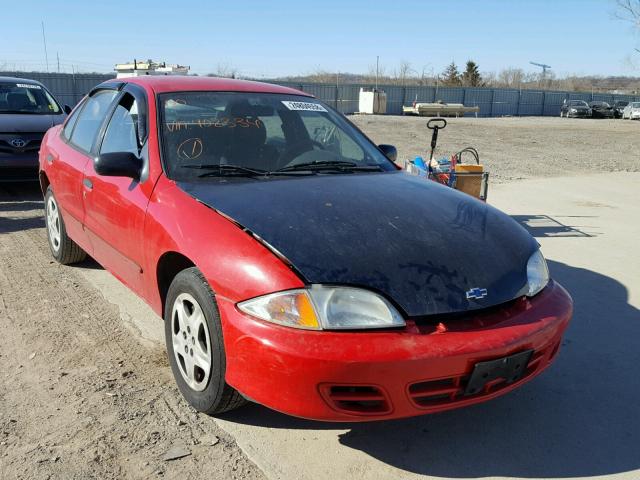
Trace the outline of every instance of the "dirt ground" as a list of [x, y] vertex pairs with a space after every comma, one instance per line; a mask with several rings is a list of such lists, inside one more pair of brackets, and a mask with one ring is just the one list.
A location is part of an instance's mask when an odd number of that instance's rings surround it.
[[[511, 118], [449, 118], [447, 127], [439, 132], [437, 153], [436, 158], [454, 153], [467, 146], [472, 146], [478, 150], [481, 160], [491, 173], [491, 181], [498, 182], [542, 176], [558, 176], [605, 171], [640, 171], [640, 122], [627, 120], [571, 119], [550, 117], [515, 117]], [[384, 116], [378, 117], [355, 115], [348, 117], [375, 142], [392, 144], [397, 147], [400, 162], [420, 156], [427, 158], [432, 132], [426, 128], [427, 118], [408, 116]]]
[[[101, 268], [91, 260], [75, 267], [60, 267], [50, 256], [45, 233], [41, 197], [36, 186], [0, 186], [0, 398], [0, 479], [35, 479], [208, 478], [257, 479], [265, 477], [237, 446], [234, 440], [207, 417], [196, 413], [182, 401], [173, 381], [163, 348], [147, 343], [121, 319], [117, 307], [109, 303], [79, 272], [83, 269]], [[555, 119], [544, 118], [464, 119], [453, 119], [440, 136], [443, 151], [450, 152], [468, 145], [476, 146], [496, 182], [536, 176], [562, 175], [603, 170], [640, 171], [639, 122]], [[351, 117], [374, 141], [398, 145], [400, 158], [424, 154], [429, 141], [426, 119], [411, 117]], [[162, 459], [171, 450], [190, 454], [178, 460]]]
[[[164, 350], [141, 342], [135, 331], [122, 323], [118, 308], [105, 301], [101, 294], [84, 280], [78, 270], [101, 268], [91, 260], [72, 268], [62, 266], [52, 261], [44, 228], [41, 196], [36, 186], [0, 187], [0, 384], [0, 479], [86, 479], [173, 478], [182, 480], [203, 478], [260, 479], [264, 476], [241, 452], [233, 439], [208, 418], [197, 413], [182, 400], [172, 378]], [[171, 461], [162, 459], [173, 448], [189, 454], [186, 458]]]

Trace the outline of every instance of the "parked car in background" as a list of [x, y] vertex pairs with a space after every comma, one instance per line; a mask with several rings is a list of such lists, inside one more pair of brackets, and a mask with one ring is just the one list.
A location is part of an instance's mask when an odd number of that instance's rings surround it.
[[195, 409], [214, 415], [237, 407], [250, 399], [287, 414], [322, 420], [359, 421], [406, 417], [466, 406], [507, 393], [538, 375], [554, 361], [572, 313], [571, 296], [551, 277], [536, 239], [507, 215], [466, 194], [403, 172], [394, 164], [396, 149], [389, 145], [375, 145], [340, 113], [304, 92], [269, 84], [207, 77], [149, 76], [105, 82], [93, 89], [63, 125], [48, 130], [39, 159], [49, 245], [54, 258], [65, 265], [82, 260], [86, 252], [149, 303], [164, 319], [167, 352], [174, 376], [182, 395]]
[[614, 118], [622, 118], [622, 114], [624, 109], [629, 103], [628, 101], [616, 101], [613, 105]]
[[613, 109], [607, 102], [601, 101], [591, 101], [588, 105], [592, 112], [592, 118], [614, 118], [614, 113]]
[[62, 107], [40, 82], [22, 78], [0, 77], [0, 181], [33, 181], [38, 179], [38, 153], [43, 136], [48, 129], [63, 122], [66, 116], [65, 111], [70, 111], [69, 107]]
[[640, 102], [631, 102], [624, 108], [622, 116], [623, 119], [640, 119]]
[[560, 110], [560, 116], [567, 118], [589, 118], [593, 115], [590, 107], [585, 101], [579, 100], [565, 100]]

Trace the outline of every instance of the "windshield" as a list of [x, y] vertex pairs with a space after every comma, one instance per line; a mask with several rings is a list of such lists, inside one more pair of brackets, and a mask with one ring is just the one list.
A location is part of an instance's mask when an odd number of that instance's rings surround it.
[[282, 175], [310, 175], [329, 173], [353, 173], [359, 171], [392, 171], [396, 168], [366, 137], [340, 115], [313, 98], [291, 95], [232, 92], [185, 92], [159, 95], [159, 101], [164, 168], [168, 177], [177, 180], [189, 180], [219, 176]]
[[640, 108], [640, 102], [633, 102], [631, 105], [632, 108]]
[[62, 111], [59, 105], [47, 91], [41, 86], [36, 84], [13, 82], [0, 82], [0, 114], [60, 114]]

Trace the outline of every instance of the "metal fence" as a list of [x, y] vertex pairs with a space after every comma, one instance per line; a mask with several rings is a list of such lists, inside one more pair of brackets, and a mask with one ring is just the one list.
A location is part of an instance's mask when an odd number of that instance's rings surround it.
[[[448, 103], [461, 103], [467, 106], [480, 106], [479, 116], [485, 117], [508, 116], [557, 116], [564, 100], [604, 101], [611, 103], [619, 100], [628, 101], [640, 101], [640, 96], [604, 94], [587, 92], [545, 91], [489, 88], [379, 85], [387, 93], [387, 114], [402, 114], [402, 105], [410, 105], [413, 101], [424, 102], [442, 101]], [[22, 78], [30, 78], [42, 82], [63, 104], [74, 105], [96, 85], [109, 79], [114, 78], [115, 74], [72, 74], [33, 72], [0, 72], [0, 76], [12, 76]], [[373, 86], [369, 84], [345, 84], [339, 85], [310, 83], [276, 82], [280, 85], [289, 86], [311, 94], [346, 114], [358, 112], [360, 88]]]
[[[467, 106], [480, 106], [479, 116], [486, 117], [509, 116], [558, 116], [564, 100], [604, 101], [611, 104], [617, 101], [640, 101], [640, 96], [607, 94], [584, 92], [525, 90], [492, 88], [414, 86], [380, 85], [379, 88], [385, 91], [387, 96], [387, 114], [402, 114], [402, 105], [411, 105], [414, 101], [427, 103], [439, 101], [447, 103], [461, 103]], [[351, 84], [339, 85], [285, 82], [276, 83], [304, 91], [311, 94], [346, 114], [358, 112], [359, 92], [361, 87], [373, 87], [369, 84]]]

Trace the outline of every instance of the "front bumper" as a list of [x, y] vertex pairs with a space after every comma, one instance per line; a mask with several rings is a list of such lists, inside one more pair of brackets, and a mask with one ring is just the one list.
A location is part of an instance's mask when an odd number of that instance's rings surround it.
[[28, 152], [20, 154], [13, 154], [0, 152], [0, 182], [33, 181], [38, 180], [38, 170], [39, 166], [38, 155], [38, 151], [34, 152]]
[[[270, 408], [295, 416], [327, 421], [361, 421], [407, 417], [451, 409], [480, 402], [505, 393], [536, 376], [550, 364], [558, 351], [562, 334], [568, 325], [572, 312], [572, 299], [559, 284], [551, 282], [545, 290], [532, 299], [519, 299], [506, 306], [496, 308], [489, 312], [470, 312], [468, 316], [441, 321], [438, 325], [409, 322], [406, 328], [394, 331], [340, 332], [296, 330], [255, 320], [241, 313], [231, 301], [219, 297], [218, 302], [222, 320], [227, 361], [226, 381], [247, 397]], [[487, 383], [482, 391], [465, 397], [464, 390], [475, 363], [501, 358], [525, 350], [534, 350], [524, 377], [513, 383], [497, 380]]]
[[587, 111], [583, 111], [571, 112], [570, 111], [567, 113], [567, 117], [572, 118], [591, 118], [592, 114], [591, 113]]

